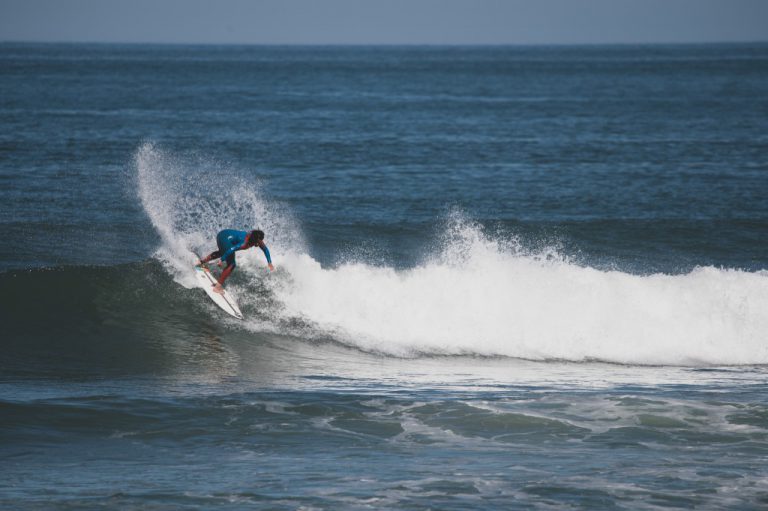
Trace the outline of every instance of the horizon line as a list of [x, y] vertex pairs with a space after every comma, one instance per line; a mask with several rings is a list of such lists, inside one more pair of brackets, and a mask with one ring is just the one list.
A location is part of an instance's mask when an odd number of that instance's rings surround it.
[[263, 47], [447, 47], [563, 47], [606, 46], [695, 46], [718, 45], [751, 45], [768, 44], [768, 39], [760, 40], [687, 41], [601, 42], [564, 42], [552, 43], [536, 42], [524, 43], [520, 42], [498, 43], [419, 43], [415, 42], [395, 43], [384, 42], [358, 43], [343, 42], [331, 43], [315, 43], [287, 42], [283, 43], [269, 42], [179, 42], [137, 41], [90, 41], [34, 40], [18, 39], [16, 40], [0, 40], [0, 45], [17, 44], [44, 45], [99, 45], [108, 46], [112, 45], [131, 46], [202, 46]]

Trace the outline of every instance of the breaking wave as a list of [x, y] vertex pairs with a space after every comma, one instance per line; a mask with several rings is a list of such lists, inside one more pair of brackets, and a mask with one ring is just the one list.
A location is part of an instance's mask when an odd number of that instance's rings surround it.
[[136, 152], [136, 163], [139, 199], [163, 242], [156, 255], [180, 285], [194, 286], [189, 270], [195, 252], [208, 251], [218, 229], [261, 227], [267, 234], [268, 242], [279, 271], [268, 276], [258, 250], [239, 255], [238, 279], [232, 279], [231, 289], [251, 313], [244, 326], [253, 331], [274, 331], [307, 338], [327, 337], [356, 348], [393, 356], [446, 355], [506, 356], [536, 360], [601, 361], [629, 364], [695, 365], [768, 364], [768, 272], [702, 267], [683, 275], [636, 275], [616, 270], [606, 271], [575, 263], [555, 251], [530, 253], [517, 241], [486, 234], [482, 228], [456, 213], [446, 223], [441, 246], [423, 257], [421, 264], [407, 270], [355, 260], [326, 268], [308, 254], [299, 223], [286, 208], [265, 198], [258, 180], [247, 180], [224, 164], [201, 158], [178, 157], [147, 143]]

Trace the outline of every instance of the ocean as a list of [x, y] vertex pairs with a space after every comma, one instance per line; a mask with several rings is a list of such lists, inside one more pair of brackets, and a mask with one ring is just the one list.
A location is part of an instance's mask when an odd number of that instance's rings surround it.
[[[0, 48], [0, 320], [0, 509], [540, 510], [765, 509], [768, 496], [768, 44], [508, 47], [361, 47], [179, 46], [1, 43]], [[239, 322], [218, 309], [196, 285], [191, 269], [195, 256], [215, 250], [215, 233], [224, 228], [263, 229], [276, 269], [270, 272], [260, 251], [238, 252], [238, 266], [227, 284], [247, 318]]]

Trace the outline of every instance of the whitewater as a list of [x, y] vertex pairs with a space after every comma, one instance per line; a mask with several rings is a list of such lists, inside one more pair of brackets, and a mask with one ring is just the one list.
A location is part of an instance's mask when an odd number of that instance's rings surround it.
[[339, 254], [338, 263], [326, 267], [310, 255], [298, 220], [286, 207], [264, 196], [261, 181], [245, 178], [231, 163], [215, 161], [206, 156], [175, 154], [146, 142], [135, 153], [136, 188], [141, 204], [162, 242], [155, 254], [179, 284], [190, 289], [194, 284], [189, 269], [196, 254], [210, 251], [217, 231], [226, 228], [262, 228], [279, 271], [268, 276], [259, 252], [239, 252], [237, 276], [229, 284], [240, 303], [248, 308], [244, 328], [254, 332], [282, 332], [307, 340], [328, 339], [368, 352], [397, 357], [444, 355], [496, 356], [541, 361], [597, 361], [624, 364], [692, 366], [768, 364], [768, 272], [704, 266], [683, 274], [640, 274], [595, 268], [581, 261], [576, 262], [555, 247], [530, 251], [516, 235], [493, 233], [455, 209], [440, 221], [443, 230], [415, 267], [401, 268], [368, 262], [349, 254]]

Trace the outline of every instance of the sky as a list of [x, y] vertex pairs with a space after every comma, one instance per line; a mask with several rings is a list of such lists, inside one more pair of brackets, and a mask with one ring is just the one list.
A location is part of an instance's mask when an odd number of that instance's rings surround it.
[[555, 44], [668, 43], [768, 41], [768, 0], [121, 0], [0, 0], [0, 41], [180, 43], [215, 44], [428, 44], [432, 45], [491, 44]]

